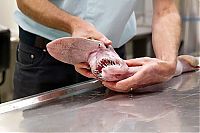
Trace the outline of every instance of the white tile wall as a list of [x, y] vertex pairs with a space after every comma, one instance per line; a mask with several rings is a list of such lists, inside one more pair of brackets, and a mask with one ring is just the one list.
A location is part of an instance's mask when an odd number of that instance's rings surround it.
[[18, 36], [18, 28], [14, 20], [13, 14], [14, 12], [17, 8], [16, 1], [14, 0], [0, 0], [0, 25], [3, 25], [7, 27], [11, 30], [12, 36]]

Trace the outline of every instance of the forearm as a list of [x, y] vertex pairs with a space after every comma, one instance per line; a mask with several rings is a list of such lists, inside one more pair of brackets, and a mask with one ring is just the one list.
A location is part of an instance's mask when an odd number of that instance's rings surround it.
[[161, 1], [157, 0], [157, 5], [154, 0], [154, 12], [152, 30], [152, 38], [154, 51], [156, 55], [156, 57], [162, 60], [171, 62], [172, 63], [176, 64], [177, 56], [179, 47], [180, 35], [180, 17], [174, 3], [171, 1], [170, 0], [161, 6], [159, 2]]
[[57, 7], [53, 4], [47, 0], [17, 0], [17, 4], [19, 9], [26, 15], [38, 22], [49, 27], [64, 31], [70, 33], [74, 32], [73, 31], [73, 21], [77, 20], [76, 19], [76, 17], [71, 15], [68, 13]]

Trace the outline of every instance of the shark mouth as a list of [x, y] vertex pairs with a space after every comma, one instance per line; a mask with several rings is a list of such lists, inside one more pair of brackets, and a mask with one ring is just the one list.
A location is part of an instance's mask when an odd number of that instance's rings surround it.
[[97, 69], [93, 70], [93, 74], [95, 75], [100, 79], [104, 78], [102, 76], [102, 70], [107, 67], [114, 66], [118, 66], [116, 65], [120, 66], [120, 65], [119, 61], [115, 60], [116, 61], [107, 58], [103, 58], [98, 62], [97, 63], [96, 68]]

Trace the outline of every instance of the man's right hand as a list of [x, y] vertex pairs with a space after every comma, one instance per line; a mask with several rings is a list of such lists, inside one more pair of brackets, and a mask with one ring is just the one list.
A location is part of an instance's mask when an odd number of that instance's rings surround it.
[[[98, 32], [94, 26], [92, 24], [77, 17], [76, 16], [76, 20], [73, 21], [72, 28], [72, 37], [81, 37], [89, 39], [93, 39], [101, 41], [106, 45], [110, 45], [113, 43], [110, 40], [105, 37], [102, 33]], [[96, 77], [92, 74], [88, 63], [84, 62], [82, 63], [76, 64], [75, 67], [76, 71], [83, 75], [84, 76], [88, 77], [89, 78], [94, 78]]]
[[110, 45], [113, 43], [101, 33], [97, 31], [93, 24], [90, 23], [78, 17], [75, 17], [72, 22], [72, 37], [82, 37], [84, 38], [97, 40], [101, 41], [106, 45]]

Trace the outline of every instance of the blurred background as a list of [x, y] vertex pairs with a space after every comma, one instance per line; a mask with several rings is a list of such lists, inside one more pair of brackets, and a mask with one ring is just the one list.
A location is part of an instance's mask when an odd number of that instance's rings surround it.
[[[13, 13], [17, 8], [15, 1], [1, 0], [0, 3], [0, 62], [0, 103], [12, 100], [13, 88], [13, 83], [12, 83], [14, 68], [15, 67], [16, 49], [19, 40], [18, 37], [18, 28], [15, 22], [13, 17]], [[182, 20], [182, 24], [181, 45], [179, 54], [188, 54], [196, 56], [200, 56], [200, 0], [175, 0], [181, 16]], [[154, 57], [153, 50], [151, 46], [151, 29], [152, 7], [152, 0], [138, 0], [135, 8], [135, 12], [137, 21], [137, 35], [129, 41], [129, 42], [126, 46], [127, 54], [127, 58], [133, 58], [137, 57], [146, 56]]]

